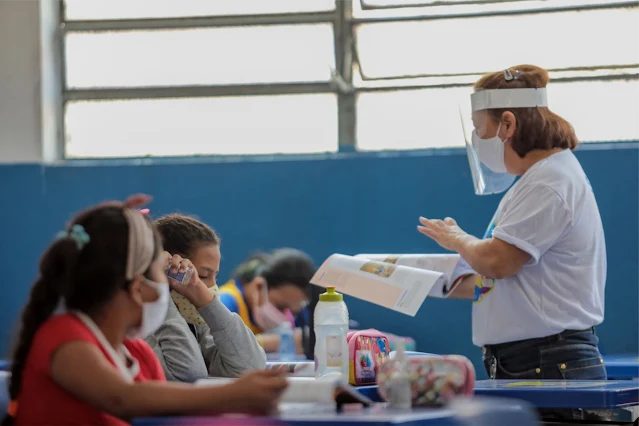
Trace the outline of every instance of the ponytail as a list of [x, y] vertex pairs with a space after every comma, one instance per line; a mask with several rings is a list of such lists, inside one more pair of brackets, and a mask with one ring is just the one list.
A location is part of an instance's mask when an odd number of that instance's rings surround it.
[[[22, 373], [30, 351], [34, 337], [41, 325], [49, 319], [57, 307], [68, 284], [70, 268], [77, 258], [78, 250], [74, 242], [68, 238], [62, 238], [54, 242], [45, 253], [40, 262], [40, 275], [32, 288], [28, 302], [22, 313], [20, 330], [17, 341], [12, 354], [11, 375], [9, 386], [9, 394], [12, 402], [16, 402], [21, 389]], [[3, 424], [12, 424], [12, 416], [16, 413], [11, 413], [4, 419]]]

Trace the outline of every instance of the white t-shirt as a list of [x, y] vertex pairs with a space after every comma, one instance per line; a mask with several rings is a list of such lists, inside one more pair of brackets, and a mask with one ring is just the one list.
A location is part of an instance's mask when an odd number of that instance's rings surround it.
[[476, 299], [473, 305], [473, 343], [478, 346], [544, 337], [568, 330], [583, 330], [602, 323], [604, 315], [604, 295], [607, 265], [604, 233], [599, 211], [591, 186], [579, 162], [570, 150], [563, 150], [533, 165], [504, 196], [487, 232], [487, 237], [492, 236], [517, 247], [531, 255], [531, 259], [513, 276], [500, 280], [485, 279], [476, 288]]

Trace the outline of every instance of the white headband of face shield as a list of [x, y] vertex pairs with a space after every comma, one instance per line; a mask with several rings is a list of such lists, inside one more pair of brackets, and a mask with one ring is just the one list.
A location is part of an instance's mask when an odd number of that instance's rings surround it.
[[493, 89], [481, 90], [471, 94], [471, 99], [472, 111], [477, 111], [489, 109], [514, 108], [543, 107], [547, 107], [548, 105], [546, 88], [515, 88], [513, 89]]

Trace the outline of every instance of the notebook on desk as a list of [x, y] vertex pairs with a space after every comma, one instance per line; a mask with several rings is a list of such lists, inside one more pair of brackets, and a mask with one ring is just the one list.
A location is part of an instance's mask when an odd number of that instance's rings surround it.
[[[330, 409], [338, 409], [344, 405], [349, 404], [360, 404], [364, 406], [369, 406], [373, 404], [372, 400], [358, 392], [354, 387], [350, 386], [347, 382], [340, 379], [324, 380], [316, 380], [315, 378], [301, 377], [287, 377], [289, 385], [284, 392], [280, 401], [280, 409], [288, 412], [310, 404], [314, 404], [319, 409], [325, 410]], [[209, 378], [196, 381], [196, 386], [218, 386], [230, 383], [237, 379], [223, 378]]]

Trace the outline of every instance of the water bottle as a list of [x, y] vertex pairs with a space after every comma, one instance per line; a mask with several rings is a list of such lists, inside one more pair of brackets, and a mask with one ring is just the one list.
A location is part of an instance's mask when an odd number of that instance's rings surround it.
[[279, 359], [282, 361], [294, 361], [296, 357], [296, 351], [294, 335], [294, 331], [292, 325], [289, 321], [285, 321], [279, 325], [279, 331], [280, 340], [279, 349]]
[[349, 352], [346, 338], [349, 328], [349, 319], [348, 310], [343, 300], [343, 295], [334, 291], [336, 287], [328, 287], [327, 292], [320, 295], [314, 313], [314, 329], [316, 337], [315, 354], [315, 379], [329, 379], [341, 377], [342, 380], [348, 380], [349, 372]]

